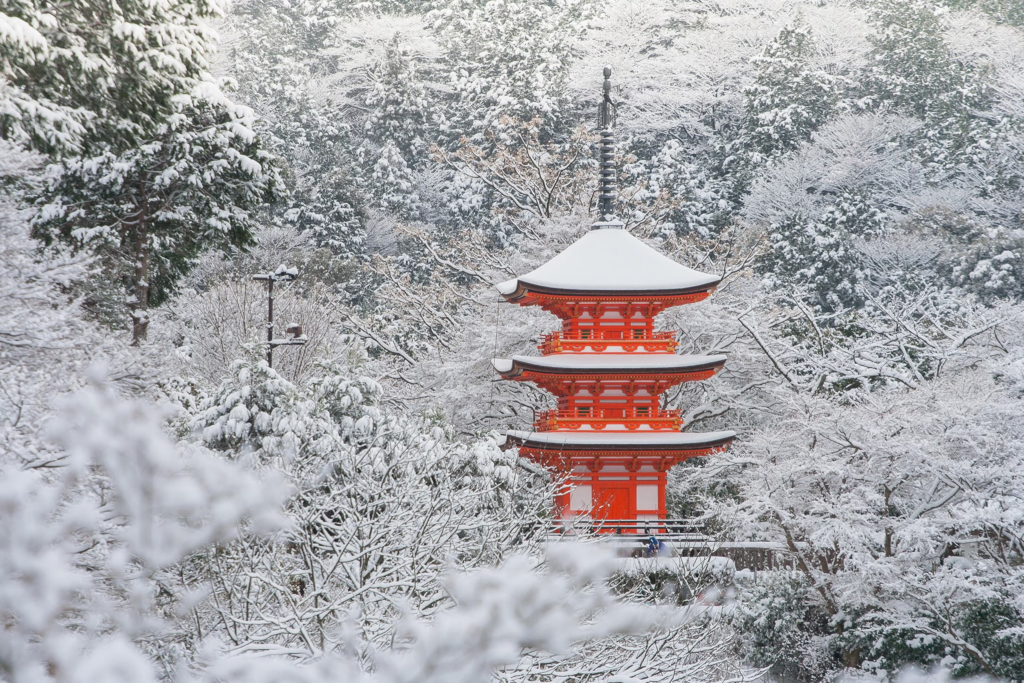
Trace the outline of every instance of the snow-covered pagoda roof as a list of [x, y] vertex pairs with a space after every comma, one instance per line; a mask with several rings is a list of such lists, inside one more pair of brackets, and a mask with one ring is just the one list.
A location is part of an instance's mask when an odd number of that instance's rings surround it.
[[639, 373], [649, 372], [668, 373], [718, 369], [724, 365], [727, 357], [720, 355], [680, 355], [665, 353], [640, 354], [628, 353], [559, 353], [543, 356], [514, 356], [510, 359], [493, 359], [492, 364], [496, 370], [504, 375], [512, 375], [524, 370], [530, 370], [542, 372], [566, 372], [585, 373], [589, 371], [605, 374], [619, 371]]
[[654, 450], [663, 449], [698, 450], [725, 446], [734, 440], [736, 433], [732, 431], [723, 431], [699, 433], [633, 431], [629, 432], [609, 432], [604, 430], [597, 432], [570, 432], [552, 431], [542, 432], [510, 431], [506, 433], [506, 443], [528, 446], [538, 446], [547, 448], [560, 447], [567, 449], [634, 450], [640, 448]]
[[542, 266], [523, 276], [499, 284], [495, 287], [504, 297], [515, 300], [521, 297], [528, 291], [553, 294], [585, 293], [605, 293], [614, 294], [629, 293], [663, 295], [701, 292], [713, 289], [720, 281], [720, 277], [692, 270], [668, 258], [621, 228], [608, 227], [592, 230]]

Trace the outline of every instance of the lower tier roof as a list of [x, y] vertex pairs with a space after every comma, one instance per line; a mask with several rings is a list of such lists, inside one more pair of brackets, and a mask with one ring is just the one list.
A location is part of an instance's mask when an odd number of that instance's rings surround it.
[[678, 355], [670, 353], [556, 353], [544, 356], [514, 356], [510, 359], [493, 359], [492, 364], [500, 374], [515, 374], [517, 370], [531, 370], [537, 372], [557, 373], [569, 371], [576, 373], [591, 373], [660, 372], [689, 372], [722, 368], [727, 358], [721, 355]]
[[626, 451], [645, 450], [657, 451], [676, 450], [701, 450], [729, 445], [734, 439], [737, 433], [730, 431], [706, 432], [702, 433], [680, 432], [577, 432], [570, 433], [556, 431], [541, 432], [509, 431], [506, 435], [506, 444], [556, 450], [622, 450]]

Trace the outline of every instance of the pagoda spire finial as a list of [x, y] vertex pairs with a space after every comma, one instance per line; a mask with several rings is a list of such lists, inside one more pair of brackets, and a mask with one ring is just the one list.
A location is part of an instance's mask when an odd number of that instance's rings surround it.
[[599, 109], [600, 141], [599, 145], [600, 167], [598, 207], [599, 220], [593, 225], [594, 229], [607, 228], [623, 228], [622, 223], [615, 217], [616, 183], [616, 173], [614, 153], [614, 133], [612, 129], [615, 120], [616, 106], [611, 99], [611, 67], [605, 66], [603, 72], [604, 78], [602, 100]]

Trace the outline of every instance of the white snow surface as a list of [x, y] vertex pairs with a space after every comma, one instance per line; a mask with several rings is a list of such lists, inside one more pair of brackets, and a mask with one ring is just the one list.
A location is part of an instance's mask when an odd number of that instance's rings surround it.
[[512, 369], [513, 365], [513, 360], [509, 359], [492, 359], [492, 366], [500, 373], [508, 372]]
[[520, 285], [571, 291], [673, 291], [690, 289], [718, 283], [719, 277], [690, 269], [666, 257], [623, 229], [600, 229], [591, 231], [539, 268], [518, 278], [497, 284], [497, 291], [506, 296], [514, 293]]
[[536, 444], [552, 445], [607, 446], [635, 445], [652, 446], [693, 446], [735, 437], [736, 433], [732, 431], [725, 431], [698, 433], [669, 432], [665, 433], [641, 432], [541, 432], [509, 431], [506, 436]]
[[492, 364], [498, 372], [508, 372], [517, 364], [527, 364], [534, 367], [557, 369], [592, 369], [603, 371], [618, 369], [635, 370], [672, 370], [703, 366], [727, 360], [724, 355], [680, 355], [664, 353], [559, 353], [545, 356], [514, 356], [510, 359], [493, 359]]

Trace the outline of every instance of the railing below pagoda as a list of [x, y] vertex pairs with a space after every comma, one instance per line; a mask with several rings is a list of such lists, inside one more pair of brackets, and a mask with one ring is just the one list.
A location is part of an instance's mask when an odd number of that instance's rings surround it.
[[595, 430], [603, 430], [611, 426], [634, 431], [643, 427], [655, 431], [679, 431], [683, 423], [681, 412], [677, 410], [658, 410], [651, 415], [635, 414], [628, 416], [613, 416], [593, 415], [577, 410], [549, 410], [537, 414], [533, 427], [538, 431], [553, 431], [561, 429], [578, 430], [585, 426]]
[[575, 541], [582, 538], [595, 537], [619, 547], [615, 555], [624, 558], [651, 558], [646, 540], [652, 535], [666, 544], [653, 558], [701, 558], [709, 564], [696, 565], [697, 569], [712, 569], [716, 558], [729, 563], [737, 570], [748, 569], [758, 571], [795, 569], [797, 560], [790, 549], [781, 543], [749, 541], [724, 541], [709, 535], [705, 526], [692, 520], [594, 520], [580, 517], [570, 520], [556, 520], [550, 523], [548, 537], [550, 541]]
[[693, 521], [684, 519], [630, 520], [591, 519], [583, 516], [570, 519], [553, 520], [551, 528], [553, 535], [592, 534], [611, 534], [625, 536], [655, 536], [663, 540], [679, 539], [690, 540], [703, 537], [706, 531], [704, 525]]
[[617, 338], [612, 337], [613, 332], [604, 333], [600, 330], [585, 330], [572, 332], [554, 332], [545, 335], [537, 348], [545, 355], [561, 352], [581, 352], [589, 348], [594, 351], [601, 352], [613, 348], [620, 349], [625, 352], [634, 352], [642, 350], [648, 352], [665, 352], [674, 353], [678, 345], [674, 332], [656, 332], [640, 337], [624, 338], [621, 332], [613, 333], [621, 335]]

